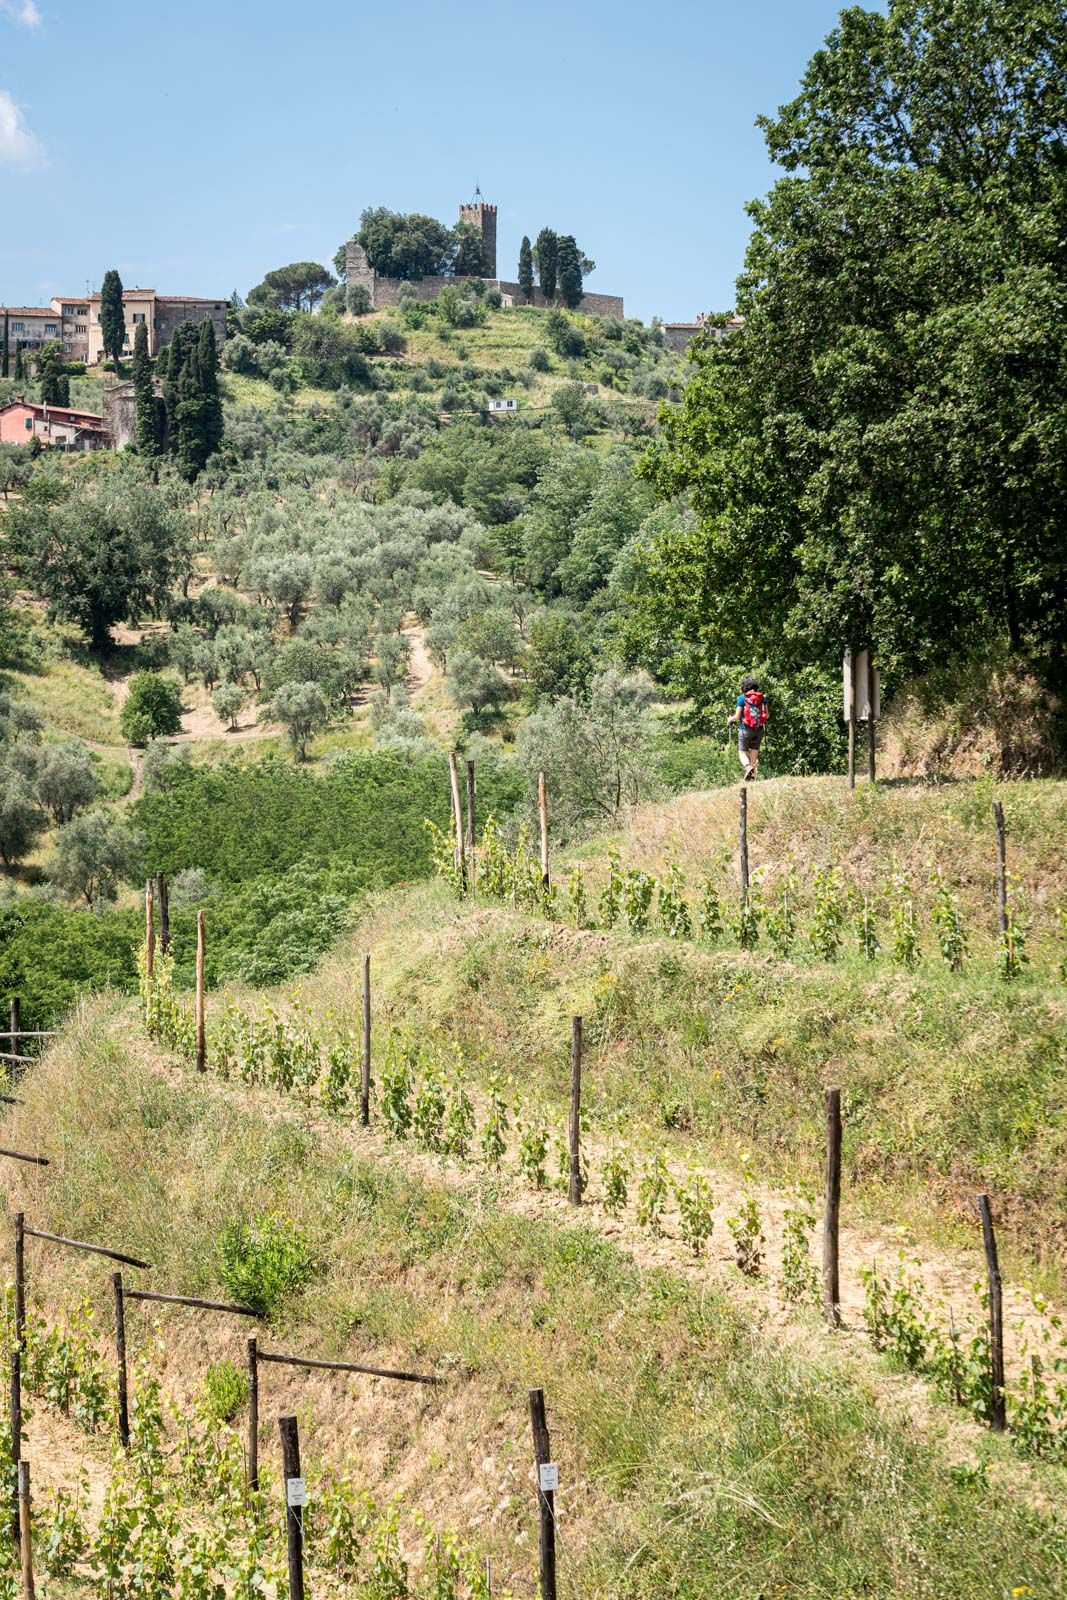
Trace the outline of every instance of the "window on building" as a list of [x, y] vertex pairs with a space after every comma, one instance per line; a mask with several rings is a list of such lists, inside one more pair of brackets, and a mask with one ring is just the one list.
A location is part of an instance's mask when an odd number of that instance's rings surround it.
[[46, 335], [49, 334], [57, 334], [59, 330], [57, 323], [50, 323], [45, 325], [44, 331]]
[[32, 431], [34, 420], [32, 416], [27, 416], [24, 425], [26, 430]]
[[11, 324], [11, 332], [20, 332], [24, 331], [24, 323], [21, 321], [13, 321]]
[[145, 315], [134, 313], [132, 319], [134, 325], [145, 323]]

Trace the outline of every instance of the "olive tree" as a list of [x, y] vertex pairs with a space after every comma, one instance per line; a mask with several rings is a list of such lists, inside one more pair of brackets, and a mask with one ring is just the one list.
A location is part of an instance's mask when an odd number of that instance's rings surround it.
[[105, 809], [96, 809], [76, 816], [57, 831], [54, 855], [48, 867], [48, 877], [73, 897], [83, 896], [88, 906], [116, 899], [120, 882], [138, 877], [142, 859], [143, 837]]

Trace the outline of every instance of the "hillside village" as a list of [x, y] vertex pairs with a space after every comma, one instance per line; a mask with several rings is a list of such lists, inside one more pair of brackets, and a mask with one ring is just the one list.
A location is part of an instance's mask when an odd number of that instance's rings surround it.
[[[102, 261], [98, 290], [0, 309], [0, 1005], [8, 1018], [0, 1150], [10, 1271], [0, 1325], [11, 1396], [0, 1600], [563, 1600], [1063, 1600], [1067, 1570], [1067, 1119], [1067, 615], [1061, 121], [1047, 87], [1062, 76], [1067, 37], [1041, 0], [893, 0], [810, 36], [788, 105], [755, 107], [767, 165], [732, 306], [669, 322], [632, 316], [645, 241], [597, 265], [596, 215], [536, 226], [516, 151], [500, 209], [477, 190], [444, 218], [368, 202], [327, 260], [280, 260], [298, 227], [271, 217], [256, 281], [223, 293], [214, 264], [158, 283], [218, 290], [217, 298], [139, 287]], [[267, 7], [263, 44], [298, 52]], [[30, 12], [0, 8], [0, 29], [39, 30]], [[363, 47], [340, 17], [330, 49]]]

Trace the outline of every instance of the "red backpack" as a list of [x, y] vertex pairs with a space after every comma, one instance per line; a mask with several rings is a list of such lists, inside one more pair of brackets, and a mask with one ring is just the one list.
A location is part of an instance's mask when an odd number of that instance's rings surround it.
[[744, 703], [742, 707], [742, 723], [744, 727], [751, 729], [763, 728], [768, 720], [768, 714], [765, 698], [761, 692], [753, 690], [748, 692], [744, 695]]

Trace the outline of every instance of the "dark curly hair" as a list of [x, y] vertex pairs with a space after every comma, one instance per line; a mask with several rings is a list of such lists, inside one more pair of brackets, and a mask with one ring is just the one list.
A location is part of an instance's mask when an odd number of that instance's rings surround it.
[[743, 678], [741, 687], [742, 693], [746, 693], [759, 690], [759, 683], [756, 677], [749, 675]]

